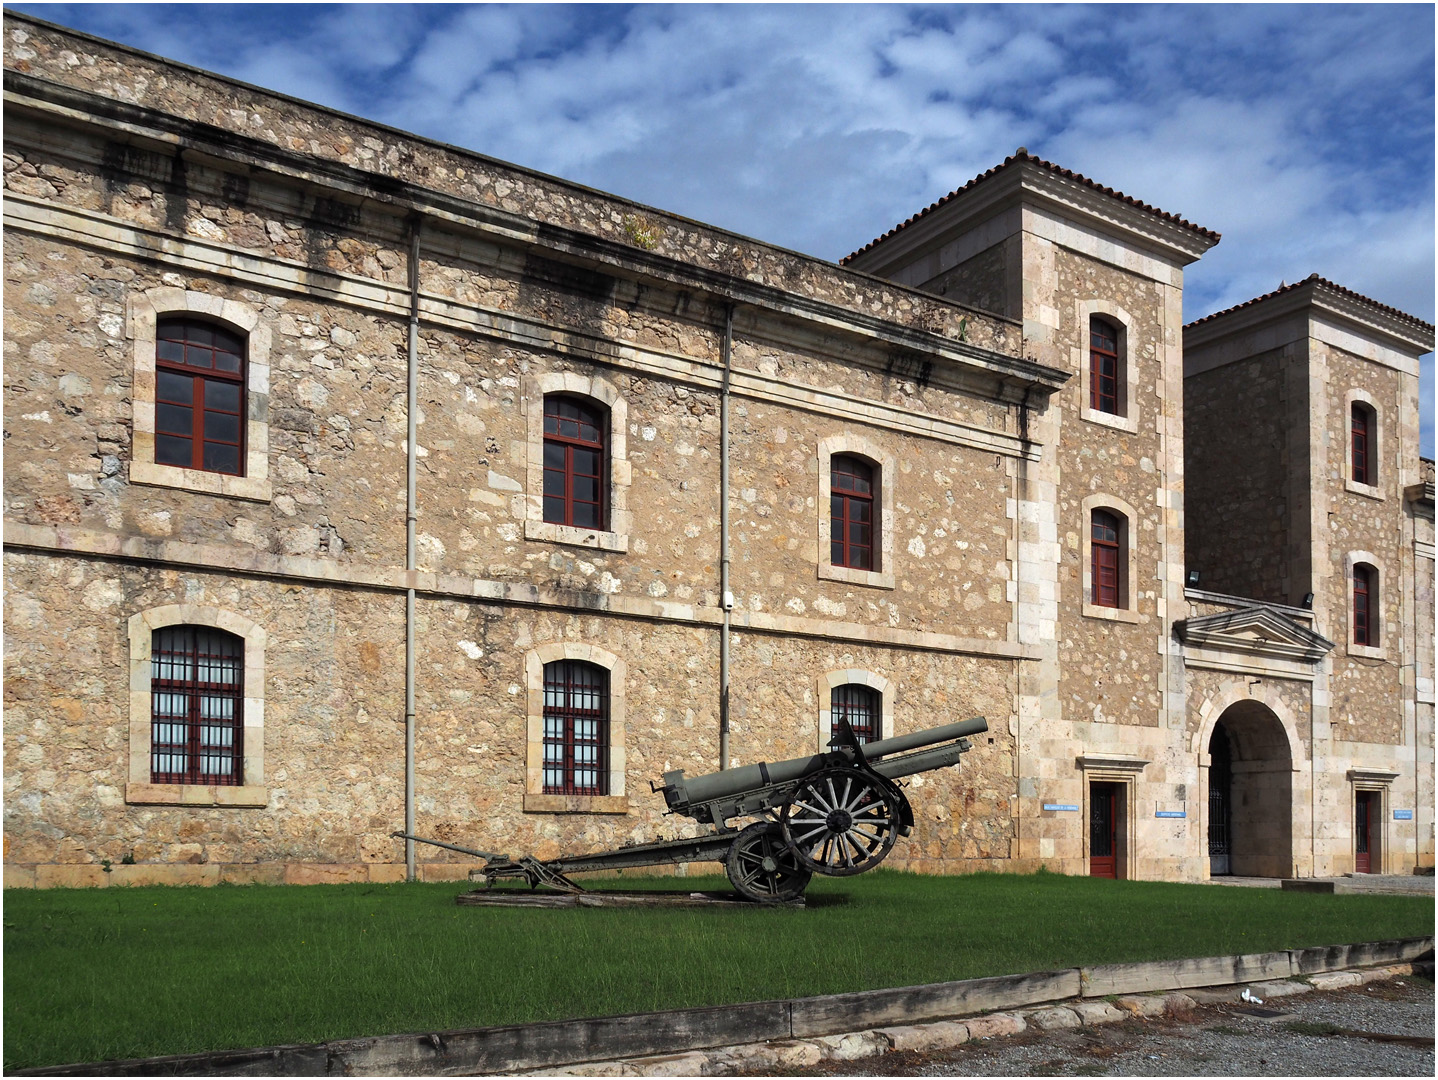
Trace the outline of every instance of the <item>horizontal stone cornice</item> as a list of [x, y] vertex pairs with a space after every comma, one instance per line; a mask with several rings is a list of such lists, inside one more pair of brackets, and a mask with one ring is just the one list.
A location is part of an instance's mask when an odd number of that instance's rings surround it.
[[[43, 526], [7, 520], [4, 529], [4, 549], [117, 560], [140, 565], [177, 567], [199, 573], [229, 573], [305, 583], [318, 587], [356, 587], [401, 595], [411, 588], [428, 598], [466, 599], [503, 606], [535, 607], [665, 623], [687, 624], [722, 629], [725, 613], [717, 606], [547, 588], [529, 584], [474, 578], [466, 575], [363, 566], [332, 560], [283, 555], [218, 544], [197, 544], [159, 538], [127, 536], [70, 526]], [[759, 612], [732, 612], [733, 631], [870, 644], [1007, 661], [1036, 660], [1041, 656], [1038, 648], [1013, 642], [971, 638], [932, 632]]]
[[1183, 645], [1186, 659], [1190, 657], [1201, 666], [1226, 663], [1250, 667], [1275, 666], [1275, 671], [1284, 671], [1283, 667], [1274, 665], [1309, 666], [1319, 663], [1335, 646], [1333, 642], [1268, 607], [1252, 606], [1183, 620], [1175, 623], [1174, 632]]

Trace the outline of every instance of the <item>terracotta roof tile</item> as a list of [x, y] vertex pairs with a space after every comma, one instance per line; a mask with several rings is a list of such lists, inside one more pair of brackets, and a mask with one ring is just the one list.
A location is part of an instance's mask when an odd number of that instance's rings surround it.
[[1015, 154], [1007, 158], [1003, 162], [971, 180], [962, 187], [948, 194], [866, 245], [839, 260], [840, 265], [846, 264], [859, 255], [898, 233], [920, 219], [1016, 163], [1027, 162], [1111, 196], [1139, 209], [1152, 213], [1179, 226], [1187, 228], [1216, 242], [1221, 238], [1220, 234], [1202, 227], [1110, 188], [1099, 184], [1082, 175], [1032, 155], [1021, 147]]
[[1436, 330], [1434, 326], [1407, 313], [1350, 290], [1314, 273], [1302, 281], [1283, 285], [1276, 290], [1186, 324], [1185, 329], [1201, 325], [1236, 311], [1244, 309], [1311, 284], [1320, 284], [1350, 299], [1367, 304], [1380, 311], [1413, 324], [1431, 334]]

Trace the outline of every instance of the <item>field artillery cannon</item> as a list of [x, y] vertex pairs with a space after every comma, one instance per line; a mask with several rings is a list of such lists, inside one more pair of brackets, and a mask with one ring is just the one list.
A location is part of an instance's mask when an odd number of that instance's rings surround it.
[[[898, 779], [958, 764], [971, 745], [968, 737], [989, 730], [983, 716], [864, 745], [842, 716], [828, 752], [806, 757], [739, 767], [687, 779], [682, 769], [669, 771], [650, 789], [663, 794], [668, 811], [714, 827], [716, 831], [695, 837], [632, 845], [604, 852], [539, 860], [528, 855], [518, 858], [397, 832], [392, 835], [485, 859], [481, 872], [488, 886], [503, 878], [524, 878], [532, 888], [542, 884], [571, 894], [584, 891], [568, 874], [700, 861], [724, 862], [730, 881], [742, 896], [757, 902], [782, 902], [800, 897], [814, 873], [841, 877], [861, 873], [878, 865], [913, 827], [913, 811]], [[729, 822], [748, 817], [761, 819], [739, 830]]]

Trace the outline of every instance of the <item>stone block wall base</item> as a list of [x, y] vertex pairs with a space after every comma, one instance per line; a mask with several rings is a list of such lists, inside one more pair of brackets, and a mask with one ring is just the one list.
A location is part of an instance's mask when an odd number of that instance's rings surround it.
[[[334, 864], [323, 863], [193, 864], [139, 864], [112, 864], [108, 871], [101, 864], [72, 864], [4, 865], [4, 888], [92, 888], [118, 886], [210, 886], [218, 884], [272, 884], [385, 883], [404, 881], [406, 867], [402, 864], [372, 863]], [[420, 866], [422, 880], [452, 880], [463, 877], [463, 873], [435, 876], [424, 874], [431, 868]]]

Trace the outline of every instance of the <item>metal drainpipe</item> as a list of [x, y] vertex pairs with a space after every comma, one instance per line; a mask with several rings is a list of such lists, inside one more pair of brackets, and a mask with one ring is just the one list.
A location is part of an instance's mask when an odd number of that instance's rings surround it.
[[721, 606], [723, 614], [720, 648], [720, 695], [719, 700], [720, 722], [720, 769], [728, 769], [730, 759], [729, 737], [730, 701], [730, 641], [733, 600], [730, 584], [729, 490], [730, 484], [729, 412], [733, 312], [734, 304], [726, 304], [724, 334], [721, 345], [722, 371], [720, 410], [720, 458]]
[[[416, 710], [415, 703], [415, 593], [417, 500], [416, 493], [418, 381], [417, 352], [419, 313], [419, 269], [420, 221], [416, 216], [412, 224], [408, 274], [410, 308], [407, 355], [406, 527], [406, 569], [408, 582], [405, 610], [405, 784], [404, 801], [405, 833], [413, 835], [415, 826], [414, 815], [415, 771], [414, 763]], [[415, 848], [413, 840], [405, 840], [406, 880], [416, 880]]]

